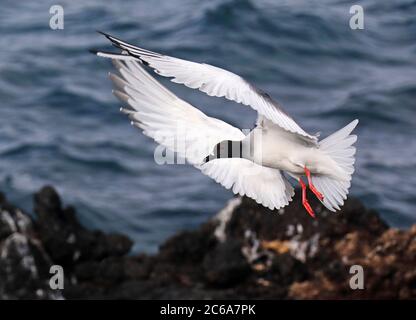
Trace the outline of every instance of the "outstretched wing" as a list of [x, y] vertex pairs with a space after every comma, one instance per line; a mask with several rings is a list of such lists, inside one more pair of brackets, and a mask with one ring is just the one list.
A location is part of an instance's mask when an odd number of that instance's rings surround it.
[[289, 204], [294, 194], [294, 189], [280, 171], [276, 169], [264, 167], [245, 159], [235, 158], [227, 159], [214, 159], [200, 166], [200, 170], [228, 189], [231, 189], [235, 194], [246, 195], [266, 207], [272, 210], [281, 208]]
[[315, 144], [317, 143], [317, 137], [306, 133], [287, 113], [283, 111], [282, 107], [266, 93], [255, 87], [241, 77], [229, 71], [207, 64], [193, 62], [164, 55], [134, 46], [117, 38], [103, 33], [115, 46], [123, 50], [124, 54], [137, 58], [154, 69], [156, 73], [168, 77], [172, 77], [171, 81], [183, 84], [191, 88], [197, 89], [211, 96], [223, 97], [251, 107], [259, 113], [287, 131], [301, 135], [305, 139]]
[[185, 159], [193, 165], [202, 163], [205, 157], [211, 153], [215, 145], [224, 140], [242, 140], [245, 136], [240, 130], [218, 119], [210, 117], [175, 95], [162, 85], [142, 68], [139, 62], [133, 61], [125, 61], [113, 60], [115, 66], [118, 70], [121, 77], [114, 74], [109, 75], [115, 86], [114, 94], [131, 108], [120, 109], [128, 114], [134, 125], [142, 129], [144, 134], [152, 138], [157, 142]]
[[278, 170], [262, 167], [244, 159], [217, 159], [204, 163], [204, 158], [211, 153], [215, 145], [224, 140], [242, 140], [245, 136], [240, 130], [220, 120], [209, 117], [191, 105], [176, 96], [145, 71], [138, 61], [122, 61], [115, 59], [113, 61], [120, 75], [109, 74], [116, 88], [114, 94], [130, 107], [121, 110], [128, 115], [134, 125], [142, 129], [144, 133], [165, 147], [177, 153], [203, 172], [227, 188], [232, 188], [233, 192], [251, 197], [260, 203], [272, 209], [281, 207], [287, 204], [292, 196], [294, 190]]

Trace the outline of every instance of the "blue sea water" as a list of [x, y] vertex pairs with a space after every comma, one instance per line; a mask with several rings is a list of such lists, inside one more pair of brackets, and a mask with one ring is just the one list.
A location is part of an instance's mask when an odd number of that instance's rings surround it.
[[[349, 25], [351, 1], [331, 0], [283, 0], [143, 1], [135, 0], [113, 1], [84, 0], [18, 1], [2, 0], [0, 10], [0, 189], [26, 210], [32, 211], [32, 193], [47, 183], [56, 186], [66, 203], [77, 207], [80, 219], [87, 227], [129, 234], [135, 241], [134, 251], [155, 251], [162, 241], [177, 230], [193, 228], [218, 211], [233, 194], [190, 166], [176, 165], [158, 166], [153, 159], [154, 143], [139, 133], [119, 111], [120, 104], [112, 95], [107, 73], [112, 69], [110, 62], [87, 53], [90, 48], [110, 49], [110, 44], [94, 30], [102, 30], [152, 50], [229, 69], [243, 76], [270, 94], [285, 106], [286, 110], [309, 132], [321, 131], [322, 136], [326, 136], [356, 118], [360, 118], [357, 162], [351, 192], [368, 206], [377, 209], [392, 226], [405, 227], [416, 222], [415, 202], [416, 176], [416, 0], [383, 1], [375, 0], [359, 1], [364, 9], [364, 30], [352, 30]], [[248, 108], [162, 80], [170, 89], [205, 112], [242, 128], [251, 128], [256, 114]], [[50, 6], [60, 4], [64, 9], [64, 30], [50, 30]]]

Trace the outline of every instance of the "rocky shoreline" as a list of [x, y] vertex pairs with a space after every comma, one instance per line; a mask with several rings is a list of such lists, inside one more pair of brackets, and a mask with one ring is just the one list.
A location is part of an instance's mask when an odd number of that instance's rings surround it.
[[[200, 226], [197, 230], [180, 232], [163, 243], [156, 255], [128, 255], [133, 242], [127, 236], [88, 230], [78, 222], [75, 209], [71, 206], [63, 207], [59, 196], [52, 187], [43, 187], [34, 197], [34, 218], [8, 202], [4, 195], [0, 194], [0, 299], [366, 299], [416, 299], [416, 225], [406, 230], [399, 230], [388, 227], [375, 212], [366, 208], [355, 198], [348, 199], [340, 214], [329, 213], [317, 201], [310, 201], [319, 216], [313, 221], [303, 210], [298, 194], [287, 208], [274, 213], [246, 198], [234, 198], [214, 218]], [[64, 289], [52, 290], [49, 285], [51, 265], [62, 265], [65, 274]], [[350, 268], [354, 265], [362, 266], [364, 273], [364, 289], [353, 290], [350, 286]]]

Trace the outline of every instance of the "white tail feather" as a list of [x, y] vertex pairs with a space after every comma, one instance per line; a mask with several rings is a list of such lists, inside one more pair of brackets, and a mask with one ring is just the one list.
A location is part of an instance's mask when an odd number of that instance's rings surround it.
[[319, 148], [333, 159], [341, 170], [345, 173], [347, 179], [342, 181], [326, 176], [312, 176], [312, 182], [316, 187], [324, 196], [323, 205], [331, 211], [339, 210], [347, 196], [351, 183], [351, 176], [354, 171], [355, 155], [356, 149], [353, 145], [357, 139], [357, 135], [350, 135], [351, 133], [357, 125], [359, 121], [356, 119], [346, 126], [319, 142]]

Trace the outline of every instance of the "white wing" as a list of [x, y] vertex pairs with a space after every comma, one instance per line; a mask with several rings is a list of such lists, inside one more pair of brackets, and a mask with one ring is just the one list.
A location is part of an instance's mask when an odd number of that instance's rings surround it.
[[191, 88], [197, 89], [211, 96], [223, 97], [251, 107], [259, 113], [281, 127], [288, 131], [298, 134], [316, 144], [317, 142], [317, 137], [306, 133], [288, 114], [284, 112], [281, 106], [266, 93], [255, 87], [239, 76], [226, 70], [210, 65], [202, 63], [197, 63], [160, 54], [137, 47], [109, 35], [103, 33], [114, 45], [122, 49], [124, 53], [141, 60], [146, 64], [153, 68], [155, 72], [163, 76], [172, 77], [171, 81], [183, 84]]
[[157, 142], [187, 160], [193, 164], [201, 164], [205, 157], [211, 153], [215, 145], [224, 140], [240, 140], [244, 138], [244, 134], [238, 129], [218, 119], [209, 117], [186, 102], [180, 99], [162, 85], [151, 76], [135, 61], [122, 61], [113, 60], [122, 78], [113, 74], [109, 75], [117, 89], [113, 92], [122, 101], [128, 104], [133, 109], [121, 109], [126, 113], [128, 113], [133, 124], [142, 129], [144, 134], [152, 138]]
[[231, 158], [229, 159], [215, 159], [206, 163], [200, 167], [201, 171], [228, 189], [232, 189], [235, 194], [246, 195], [266, 207], [272, 210], [281, 208], [287, 205], [292, 199], [294, 192], [293, 188], [279, 170], [258, 165], [246, 159]]
[[286, 179], [282, 176], [279, 170], [263, 167], [244, 159], [216, 159], [203, 164], [204, 158], [211, 153], [215, 145], [224, 140], [242, 140], [245, 136], [240, 130], [220, 120], [208, 116], [176, 96], [147, 73], [140, 64], [135, 61], [118, 61], [114, 55], [114, 63], [122, 78], [112, 74], [109, 75], [118, 90], [114, 91], [115, 95], [128, 104], [133, 109], [122, 109], [132, 120], [135, 125], [143, 130], [145, 134], [167, 148], [178, 153], [181, 157], [185, 158], [203, 172], [235, 193], [248, 196], [271, 209], [278, 208], [287, 205], [293, 194], [293, 189]]

